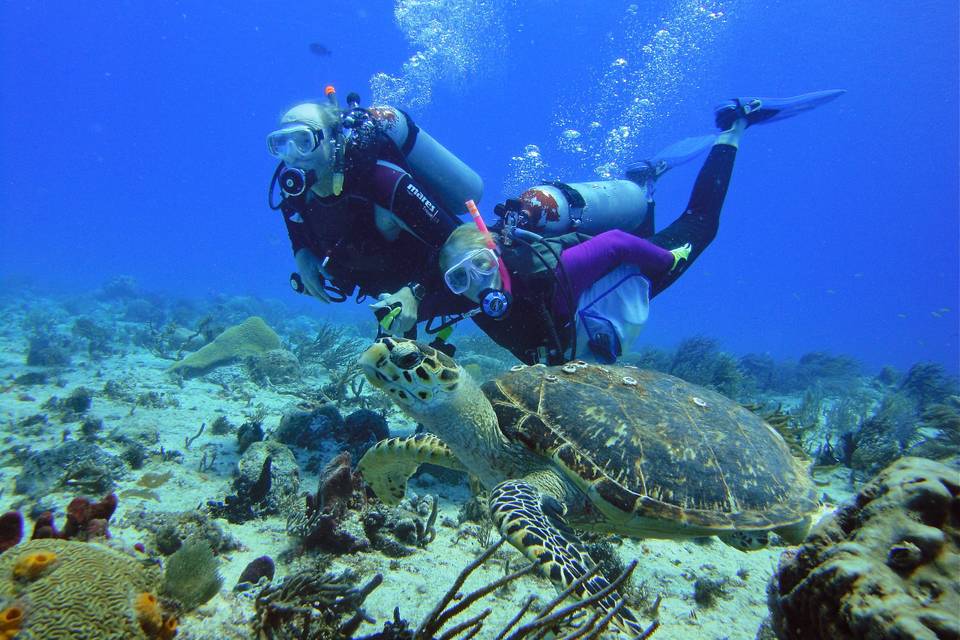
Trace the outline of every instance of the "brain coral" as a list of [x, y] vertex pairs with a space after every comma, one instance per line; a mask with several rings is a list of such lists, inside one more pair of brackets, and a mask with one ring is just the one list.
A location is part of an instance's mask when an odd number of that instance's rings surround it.
[[[4, 552], [0, 557], [0, 601], [25, 602], [22, 628], [15, 640], [148, 640], [138, 622], [135, 604], [139, 594], [158, 591], [161, 579], [160, 569], [146, 565], [129, 555], [95, 543], [53, 539], [39, 539], [25, 542]], [[14, 568], [23, 557], [40, 553], [55, 555], [56, 563], [35, 578], [14, 576]]]
[[227, 328], [210, 343], [171, 366], [167, 371], [180, 373], [188, 377], [202, 374], [214, 368], [248, 356], [258, 355], [281, 347], [281, 340], [261, 317], [252, 316], [240, 324]]
[[960, 483], [960, 474], [953, 468], [922, 458], [902, 458], [885, 469], [861, 490], [854, 500], [820, 522], [800, 547], [784, 553], [769, 592], [773, 625], [780, 640], [847, 639], [933, 640], [960, 637]]

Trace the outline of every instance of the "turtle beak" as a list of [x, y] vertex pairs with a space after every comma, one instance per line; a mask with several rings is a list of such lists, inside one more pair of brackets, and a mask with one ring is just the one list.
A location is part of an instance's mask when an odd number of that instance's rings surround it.
[[359, 358], [358, 364], [368, 380], [370, 384], [377, 388], [382, 388], [386, 380], [379, 371], [390, 361], [390, 352], [387, 346], [383, 342], [379, 340], [366, 350]]

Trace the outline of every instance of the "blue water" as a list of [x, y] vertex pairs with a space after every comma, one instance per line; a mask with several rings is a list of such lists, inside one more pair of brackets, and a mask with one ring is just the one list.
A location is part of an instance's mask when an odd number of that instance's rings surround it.
[[[872, 367], [934, 359], [955, 372], [958, 366], [958, 8], [956, 2], [640, 2], [486, 2], [487, 13], [471, 11], [471, 2], [420, 2], [398, 23], [392, 2], [343, 3], [123, 2], [88, 3], [4, 2], [0, 10], [0, 278], [53, 290], [86, 291], [121, 273], [135, 276], [145, 288], [179, 294], [248, 293], [294, 301], [285, 281], [293, 265], [282, 220], [266, 207], [266, 189], [274, 164], [263, 143], [280, 113], [299, 100], [318, 96], [327, 82], [371, 100], [371, 75], [385, 71], [410, 89], [397, 106], [409, 108], [422, 126], [473, 166], [486, 180], [485, 213], [524, 175], [511, 159], [532, 143], [541, 149], [545, 177], [591, 180], [602, 161], [620, 165], [680, 138], [710, 131], [713, 104], [736, 95], [790, 95], [818, 89], [846, 88], [845, 97], [803, 117], [746, 132], [716, 242], [676, 286], [656, 300], [644, 340], [662, 347], [697, 333], [712, 336], [731, 352], [767, 351], [780, 358], [823, 349], [851, 354]], [[584, 130], [596, 118], [602, 131], [625, 125], [633, 132], [625, 148], [573, 153], [563, 147], [563, 129]], [[683, 209], [697, 166], [669, 173], [658, 190], [658, 220], [662, 226]], [[421, 29], [432, 16], [447, 38], [439, 51], [404, 76], [403, 63], [430, 44]], [[321, 58], [309, 50], [317, 41], [332, 53]], [[624, 58], [628, 74], [611, 65]]]

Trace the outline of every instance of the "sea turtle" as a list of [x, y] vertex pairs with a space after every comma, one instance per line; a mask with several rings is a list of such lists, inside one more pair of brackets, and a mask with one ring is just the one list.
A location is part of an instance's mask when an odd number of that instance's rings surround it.
[[[406, 413], [425, 426], [430, 433], [384, 440], [370, 448], [358, 463], [363, 476], [383, 502], [394, 505], [402, 499], [409, 476], [424, 462], [465, 470], [476, 476], [489, 491], [490, 515], [502, 535], [538, 566], [559, 589], [565, 589], [594, 564], [571, 528], [642, 537], [678, 538], [715, 535], [742, 550], [763, 543], [769, 530], [796, 544], [807, 534], [817, 501], [814, 485], [802, 465], [792, 456], [782, 437], [760, 418], [724, 396], [666, 374], [629, 367], [593, 365], [578, 361], [555, 367], [517, 365], [503, 375], [480, 386], [448, 356], [420, 342], [384, 336], [361, 356], [360, 365], [372, 385], [386, 392]], [[643, 632], [634, 615], [624, 608], [613, 620], [630, 633]], [[582, 599], [609, 584], [597, 576], [573, 592]], [[600, 604], [607, 611], [620, 603], [615, 593]]]

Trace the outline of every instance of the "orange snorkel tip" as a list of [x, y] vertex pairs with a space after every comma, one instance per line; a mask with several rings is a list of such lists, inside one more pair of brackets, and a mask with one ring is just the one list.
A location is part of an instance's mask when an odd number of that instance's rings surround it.
[[324, 95], [329, 97], [331, 94], [335, 94], [336, 92], [335, 87], [332, 85], [327, 85], [324, 89]]

